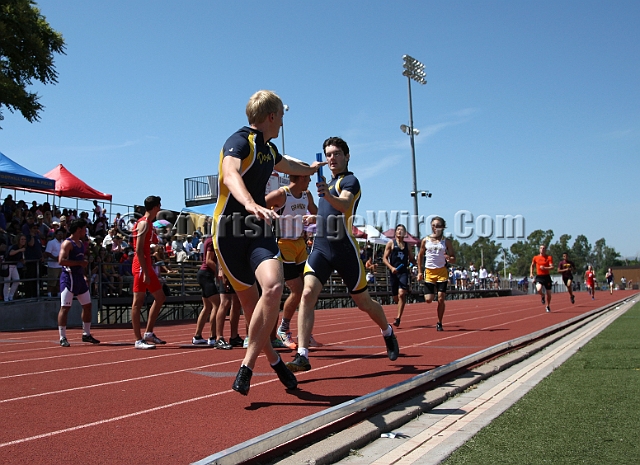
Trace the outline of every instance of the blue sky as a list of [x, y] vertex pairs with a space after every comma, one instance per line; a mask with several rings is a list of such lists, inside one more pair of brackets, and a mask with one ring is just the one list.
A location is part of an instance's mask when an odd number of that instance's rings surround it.
[[422, 132], [416, 138], [418, 189], [432, 191], [433, 198], [419, 200], [420, 215], [440, 214], [449, 222], [450, 233], [456, 212], [465, 210], [477, 215], [523, 215], [527, 231], [552, 229], [556, 234], [586, 235], [592, 244], [601, 237], [625, 256], [640, 256], [637, 176], [640, 171], [640, 28], [640, 3], [632, 1], [474, 2], [338, 1], [220, 2], [42, 0], [37, 3], [51, 25], [65, 36], [67, 54], [56, 58], [60, 84], [36, 87], [46, 108], [39, 123], [29, 124], [19, 115], [5, 111], [0, 134], [0, 152], [41, 175], [61, 163], [92, 186], [114, 195], [114, 203], [139, 204], [149, 194], [161, 194], [165, 208], [178, 209], [184, 207], [183, 178], [216, 173], [219, 151], [227, 136], [246, 123], [244, 109], [249, 96], [258, 89], [274, 89], [291, 108], [285, 115], [285, 147], [288, 154], [310, 162], [326, 137], [340, 135], [351, 147], [351, 168], [361, 180], [363, 195], [358, 211], [413, 210], [410, 139], [398, 129], [408, 122], [407, 79], [402, 76], [402, 55], [408, 54], [425, 63], [428, 85], [412, 84], [414, 126]]

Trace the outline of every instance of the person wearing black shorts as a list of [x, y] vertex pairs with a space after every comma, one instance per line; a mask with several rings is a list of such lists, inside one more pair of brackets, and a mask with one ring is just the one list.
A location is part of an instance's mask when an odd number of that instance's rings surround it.
[[[198, 318], [196, 328], [196, 332], [192, 339], [193, 345], [207, 344], [218, 349], [223, 349], [227, 350], [232, 348], [230, 344], [226, 342], [223, 336], [223, 331], [226, 314], [222, 310], [220, 306], [220, 298], [216, 284], [217, 262], [211, 237], [207, 237], [204, 242], [203, 248], [204, 252], [202, 265], [197, 274], [197, 279], [201, 289], [202, 294], [203, 308]], [[202, 331], [207, 320], [210, 324], [210, 338], [207, 340], [202, 337]]]
[[286, 364], [293, 371], [306, 371], [312, 369], [308, 358], [310, 339], [314, 323], [314, 309], [319, 295], [324, 285], [334, 270], [340, 275], [347, 289], [358, 308], [366, 313], [381, 330], [387, 351], [388, 358], [393, 361], [399, 356], [398, 342], [380, 304], [371, 298], [368, 292], [365, 269], [360, 257], [359, 247], [353, 234], [351, 227], [361, 194], [359, 180], [347, 169], [350, 157], [348, 144], [340, 137], [330, 137], [323, 144], [323, 149], [332, 177], [329, 183], [322, 181], [317, 183], [318, 201], [318, 213], [316, 219], [316, 234], [313, 247], [304, 269], [304, 287], [298, 315], [298, 352], [292, 362]]
[[[540, 251], [539, 255], [534, 256], [530, 268], [530, 278], [534, 278], [533, 271], [535, 266], [536, 271], [536, 275], [535, 279], [537, 292], [541, 295], [541, 303], [546, 306], [546, 312], [550, 312], [550, 309], [552, 281], [550, 275], [550, 270], [554, 269], [552, 256], [547, 254], [547, 249], [546, 245], [540, 245], [539, 249]], [[546, 292], [546, 300], [543, 292], [543, 287]]]
[[386, 244], [383, 258], [383, 262], [389, 271], [389, 280], [394, 301], [398, 305], [397, 316], [393, 324], [396, 328], [399, 326], [406, 302], [406, 298], [410, 291], [410, 282], [409, 263], [415, 264], [411, 249], [404, 240], [406, 233], [406, 228], [403, 224], [398, 224], [395, 229], [395, 239]]
[[[265, 196], [266, 185], [274, 169], [287, 174], [300, 175], [313, 175], [322, 164], [315, 162], [310, 166], [282, 156], [271, 141], [278, 136], [284, 113], [282, 100], [273, 92], [260, 90], [251, 97], [246, 107], [246, 112], [249, 124], [231, 135], [224, 144], [220, 154], [218, 186], [218, 199], [214, 212], [213, 242], [219, 265], [235, 290], [244, 310], [250, 317], [247, 351], [231, 388], [243, 395], [248, 395], [253, 370], [259, 355], [263, 351], [271, 366], [287, 389], [295, 389], [298, 381], [271, 346], [269, 335], [277, 320], [284, 283], [282, 263], [279, 250], [271, 228], [272, 221], [278, 217], [277, 213], [266, 207]], [[262, 292], [258, 292], [258, 283]]]
[[573, 305], [575, 302], [575, 297], [573, 293], [573, 280], [574, 278], [573, 273], [576, 270], [574, 262], [568, 259], [568, 252], [564, 252], [562, 255], [562, 259], [558, 265], [557, 271], [561, 273], [563, 282], [567, 289], [570, 296], [570, 300]]

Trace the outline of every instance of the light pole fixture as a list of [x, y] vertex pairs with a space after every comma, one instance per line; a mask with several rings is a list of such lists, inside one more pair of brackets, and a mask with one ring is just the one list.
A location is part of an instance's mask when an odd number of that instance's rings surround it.
[[427, 82], [425, 79], [426, 75], [424, 64], [408, 55], [403, 55], [403, 76], [406, 76], [408, 80], [409, 119], [409, 126], [401, 125], [401, 130], [406, 134], [410, 136], [412, 156], [413, 180], [414, 218], [414, 233], [418, 238], [420, 235], [419, 230], [418, 207], [418, 196], [414, 194], [418, 193], [417, 184], [417, 178], [415, 152], [414, 136], [419, 134], [419, 131], [413, 127], [412, 101], [411, 86], [411, 80], [423, 85]]
[[[285, 149], [285, 145], [284, 126], [284, 121], [283, 119], [282, 130], [282, 153], [283, 155], [286, 154]], [[289, 106], [285, 104], [284, 103], [283, 108], [284, 112], [286, 112], [289, 110]]]

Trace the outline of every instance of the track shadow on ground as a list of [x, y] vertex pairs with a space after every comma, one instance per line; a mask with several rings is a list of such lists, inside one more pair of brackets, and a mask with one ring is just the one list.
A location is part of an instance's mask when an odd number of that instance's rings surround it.
[[306, 408], [311, 407], [317, 407], [326, 408], [341, 404], [359, 397], [354, 395], [330, 395], [316, 394], [312, 392], [300, 389], [288, 390], [287, 393], [295, 396], [300, 400], [305, 402], [302, 404], [298, 402], [285, 403], [279, 402], [252, 402], [250, 406], [245, 407], [245, 410], [253, 411], [263, 408], [282, 406], [298, 406]]

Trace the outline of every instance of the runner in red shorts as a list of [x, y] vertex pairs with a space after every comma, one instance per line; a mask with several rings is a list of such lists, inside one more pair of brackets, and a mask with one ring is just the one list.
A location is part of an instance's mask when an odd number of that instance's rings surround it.
[[595, 273], [592, 265], [589, 265], [584, 277], [588, 292], [592, 299], [593, 301], [595, 298]]
[[[165, 295], [158, 277], [153, 268], [150, 245], [159, 243], [152, 224], [161, 208], [161, 198], [157, 196], [149, 196], [144, 201], [145, 213], [136, 223], [132, 231], [132, 243], [135, 253], [132, 266], [132, 271], [134, 279], [133, 288], [133, 299], [131, 316], [134, 333], [136, 337], [135, 349], [155, 349], [155, 344], [165, 344], [166, 342], [156, 337], [153, 330], [159, 312], [165, 300]], [[144, 302], [147, 291], [152, 294], [154, 301], [149, 311], [145, 335], [142, 338], [140, 326], [140, 310]]]

